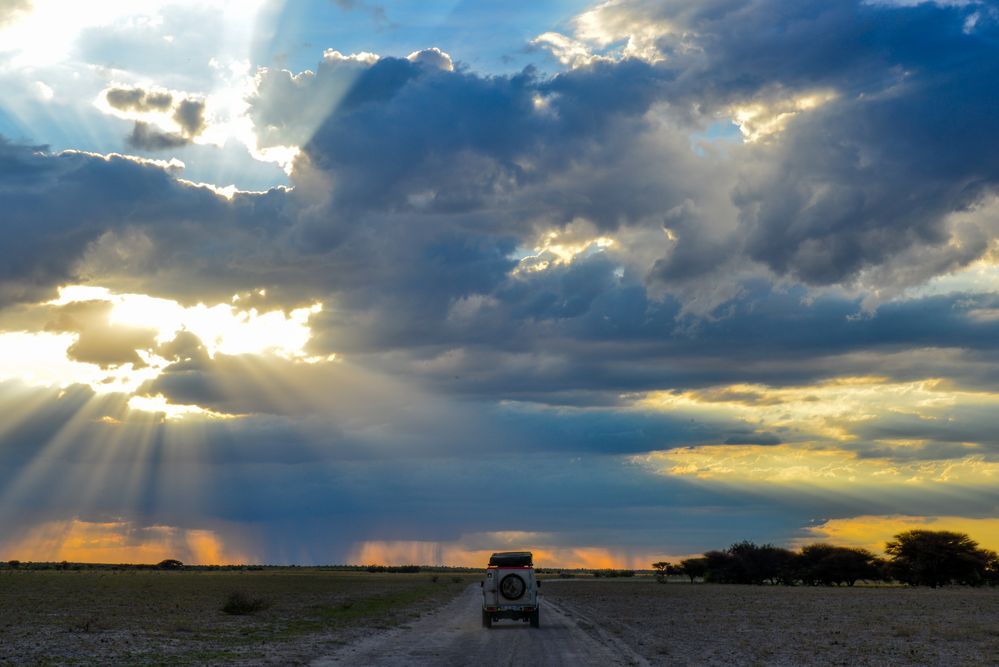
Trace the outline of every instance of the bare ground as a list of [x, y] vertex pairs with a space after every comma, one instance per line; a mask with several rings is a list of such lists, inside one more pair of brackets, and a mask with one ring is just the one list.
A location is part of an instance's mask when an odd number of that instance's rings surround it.
[[540, 631], [509, 620], [491, 630], [480, 627], [478, 587], [473, 587], [441, 610], [399, 629], [372, 634], [312, 663], [316, 667], [343, 665], [478, 665], [852, 665], [999, 665], [999, 590], [959, 589], [755, 587], [673, 583], [662, 585], [650, 580], [614, 581], [546, 581]]
[[630, 646], [652, 664], [699, 665], [999, 665], [999, 590], [962, 588], [918, 589], [895, 587], [828, 588], [718, 585], [650, 582], [554, 581], [545, 586], [547, 601], [557, 603], [570, 614], [579, 614]]

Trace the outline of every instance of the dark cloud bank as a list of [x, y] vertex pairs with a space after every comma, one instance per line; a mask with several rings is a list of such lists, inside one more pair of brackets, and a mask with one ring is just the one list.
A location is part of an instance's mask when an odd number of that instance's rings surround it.
[[[727, 0], [624, 4], [626, 10], [687, 28], [685, 45], [665, 34], [658, 45], [666, 60], [601, 62], [548, 77], [532, 69], [510, 76], [482, 77], [461, 65], [451, 72], [426, 59], [367, 62], [328, 57], [309, 75], [262, 69], [251, 112], [264, 144], [303, 143], [290, 189], [225, 198], [184, 183], [156, 163], [0, 143], [0, 195], [7, 241], [0, 249], [0, 301], [6, 305], [43, 299], [60, 283], [81, 280], [195, 302], [227, 301], [237, 291], [265, 286], [272, 301], [289, 307], [321, 299], [328, 307], [312, 320], [314, 353], [339, 352], [352, 366], [331, 370], [283, 369], [303, 400], [282, 402], [247, 379], [255, 372], [240, 360], [177, 353], [175, 365], [143, 391], [232, 413], [254, 413], [248, 421], [211, 429], [204, 445], [162, 478], [223, 461], [204, 505], [225, 521], [252, 521], [277, 534], [332, 521], [340, 538], [312, 544], [315, 553], [342, 555], [345, 539], [449, 539], [469, 530], [543, 530], [612, 545], [618, 530], [636, 531], [634, 544], [657, 545], [690, 527], [683, 508], [711, 508], [711, 544], [689, 540], [675, 550], [720, 546], [728, 536], [782, 540], [810, 517], [905, 511], [982, 513], [983, 506], [885, 495], [875, 505], [759, 498], [750, 513], [735, 492], [711, 492], [622, 463], [619, 456], [693, 444], [777, 444], [783, 437], [722, 419], [712, 422], [627, 408], [622, 394], [747, 382], [795, 386], [842, 375], [881, 374], [900, 380], [942, 377], [970, 387], [992, 387], [999, 336], [996, 298], [988, 293], [914, 297], [861, 309], [874, 289], [901, 290], [984, 257], [995, 246], [998, 161], [988, 139], [999, 131], [997, 23], [991, 2], [960, 6]], [[793, 117], [782, 133], [758, 144], [711, 144], [695, 152], [690, 140], [738, 105], [819, 91], [836, 92], [828, 103]], [[535, 272], [518, 264], [542, 235], [555, 230], [568, 241], [608, 234], [617, 244]], [[513, 489], [531, 525], [481, 525], [485, 481], [515, 466], [524, 475]], [[138, 513], [159, 519], [191, 520], [182, 501], [154, 475]], [[2, 475], [14, 476], [46, 434], [28, 425], [4, 438]], [[924, 435], [941, 443], [972, 439], [993, 457], [996, 439], [985, 434], [988, 416], [968, 409], [959, 428]], [[120, 109], [173, 108], [175, 100], [123, 89], [107, 96]], [[175, 110], [186, 142], [203, 128], [203, 108], [186, 99]], [[857, 439], [912, 435], [913, 423], [901, 418], [859, 432]], [[135, 145], [168, 147], [173, 139], [136, 123]], [[380, 438], [361, 437], [380, 416], [391, 424]], [[405, 526], [430, 524], [438, 533], [407, 536]], [[95, 513], [113, 511], [118, 498], [94, 500]], [[155, 465], [168, 466], [163, 440]], [[103, 347], [79, 351], [106, 360]]]

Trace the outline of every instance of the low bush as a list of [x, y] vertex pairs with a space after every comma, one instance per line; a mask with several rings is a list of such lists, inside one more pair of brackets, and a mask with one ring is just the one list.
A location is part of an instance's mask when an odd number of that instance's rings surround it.
[[248, 615], [264, 609], [270, 606], [268, 602], [261, 598], [252, 598], [239, 591], [230, 593], [227, 599], [221, 610], [225, 613], [233, 615]]
[[604, 569], [602, 570], [593, 570], [593, 576], [598, 578], [603, 577], [611, 578], [622, 577], [635, 577], [635, 570], [624, 570]]

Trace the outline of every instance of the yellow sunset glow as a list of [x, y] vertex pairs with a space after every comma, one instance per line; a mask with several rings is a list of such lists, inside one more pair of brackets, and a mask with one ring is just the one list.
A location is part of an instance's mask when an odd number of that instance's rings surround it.
[[139, 527], [125, 521], [92, 522], [75, 519], [44, 523], [34, 528], [17, 542], [5, 546], [5, 552], [12, 558], [29, 561], [63, 561], [85, 563], [155, 563], [168, 558], [176, 558], [188, 564], [208, 565], [252, 562], [247, 554], [229, 550], [214, 531], [203, 529], [185, 529], [162, 525]]
[[[350, 563], [392, 565], [416, 564], [425, 565], [445, 565], [484, 568], [493, 552], [509, 550], [529, 550], [533, 552], [535, 566], [574, 569], [603, 569], [614, 568], [649, 569], [652, 562], [670, 558], [660, 553], [648, 552], [637, 553], [631, 550], [584, 546], [544, 546], [545, 537], [537, 533], [501, 531], [484, 535], [467, 536], [452, 542], [412, 541], [367, 541], [354, 545], [348, 558]], [[489, 548], [480, 548], [486, 543]]]
[[848, 518], [832, 519], [807, 528], [809, 537], [798, 540], [798, 545], [818, 541], [824, 541], [846, 546], [854, 546], [866, 548], [877, 554], [883, 551], [885, 543], [901, 532], [915, 529], [955, 531], [968, 534], [983, 547], [992, 550], [999, 550], [999, 518], [973, 518], [949, 516], [927, 517], [892, 515], [888, 516], [867, 515]]

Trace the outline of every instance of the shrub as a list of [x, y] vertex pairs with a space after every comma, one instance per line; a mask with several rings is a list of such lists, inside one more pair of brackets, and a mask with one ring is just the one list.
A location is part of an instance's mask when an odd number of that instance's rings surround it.
[[237, 591], [230, 594], [227, 599], [221, 610], [225, 613], [233, 615], [248, 615], [267, 608], [271, 605], [262, 598], [251, 598], [243, 593]]
[[370, 565], [365, 569], [370, 573], [418, 573], [421, 571], [421, 567], [417, 565], [389, 566], [378, 565]]
[[598, 578], [603, 577], [613, 578], [620, 577], [635, 577], [635, 570], [626, 570], [604, 569], [602, 570], [593, 570], [593, 576]]
[[181, 561], [174, 559], [166, 559], [161, 561], [156, 565], [157, 569], [166, 570], [177, 570], [183, 568], [183, 564]]

